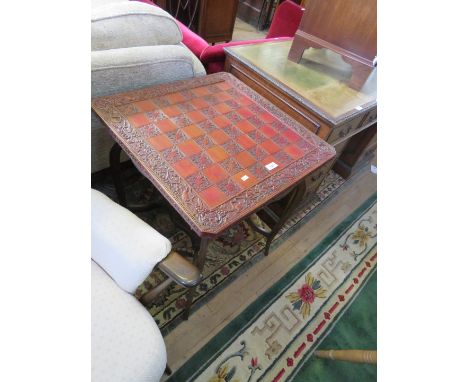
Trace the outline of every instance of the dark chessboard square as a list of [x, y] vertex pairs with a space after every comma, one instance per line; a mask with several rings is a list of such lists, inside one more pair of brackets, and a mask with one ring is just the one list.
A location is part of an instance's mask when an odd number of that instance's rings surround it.
[[168, 117], [174, 117], [179, 115], [182, 114], [182, 110], [181, 110], [176, 106], [168, 106], [161, 109], [164, 114]]
[[215, 95], [211, 95], [211, 94], [203, 97], [203, 99], [211, 105], [214, 105], [220, 102], [220, 101]]
[[156, 106], [156, 107], [160, 109], [167, 106], [170, 106], [170, 101], [163, 97], [159, 97], [152, 100], [152, 101]]
[[290, 129], [283, 132], [283, 136], [287, 138], [288, 140], [289, 141], [293, 143], [300, 139], [300, 136], [296, 133]]
[[242, 168], [238, 162], [232, 157], [231, 157], [222, 162], [221, 165], [230, 175], [233, 175], [237, 173], [242, 170]]
[[197, 97], [201, 97], [212, 94], [211, 93], [210, 90], [206, 87], [204, 86], [196, 88], [192, 89], [191, 88], [191, 92], [197, 96]]
[[262, 163], [255, 163], [255, 164], [250, 167], [249, 166], [249, 171], [257, 178], [260, 180], [266, 177], [269, 173]]
[[195, 123], [200, 122], [206, 119], [206, 117], [199, 111], [195, 110], [186, 114], [189, 119], [193, 122]]
[[207, 89], [212, 93], [217, 93], [222, 91], [221, 89], [214, 84], [212, 85], [207, 86]]
[[267, 152], [259, 146], [258, 145], [254, 147], [248, 150], [248, 151], [256, 160], [260, 160], [264, 158], [270, 154]]
[[155, 111], [150, 111], [145, 113], [146, 116], [153, 122], [157, 122], [167, 118], [167, 116], [160, 110], [153, 110]]
[[264, 124], [264, 122], [260, 120], [257, 116], [253, 115], [255, 116], [250, 117], [248, 120], [251, 124], [257, 128], [259, 128], [263, 126]]
[[204, 135], [204, 131], [195, 125], [190, 125], [188, 126], [187, 126], [182, 129], [187, 136], [193, 139], [198, 137]]
[[256, 145], [256, 143], [250, 138], [246, 135], [242, 135], [237, 138], [237, 143], [245, 149], [248, 149]]
[[137, 128], [148, 124], [151, 123], [151, 122], [147, 116], [146, 117], [145, 113], [139, 113], [127, 117], [128, 121], [130, 122], [133, 127]]
[[213, 118], [219, 115], [220, 113], [213, 107], [209, 107], [202, 109], [199, 111], [208, 118]]
[[183, 159], [173, 164], [172, 165], [175, 171], [176, 171], [184, 178], [186, 178], [191, 175], [197, 172], [198, 170], [190, 160], [186, 159]]
[[233, 110], [225, 103], [223, 102], [214, 106], [214, 110], [215, 109], [221, 114], [225, 114]]
[[264, 166], [271, 165], [269, 164], [274, 163], [278, 166], [268, 170], [265, 166], [265, 170], [266, 168], [269, 174], [270, 174], [274, 173], [278, 171], [285, 166], [283, 165], [285, 164], [279, 162], [273, 155], [270, 155], [262, 160], [261, 162], [263, 165]]
[[210, 166], [203, 170], [204, 175], [209, 179], [212, 184], [218, 183], [223, 180], [229, 177], [229, 174], [218, 164], [214, 164]]
[[236, 124], [244, 119], [239, 115], [239, 114], [234, 111], [232, 111], [226, 114], [225, 113], [225, 117], [229, 119], [231, 122]]
[[230, 197], [234, 196], [237, 194], [242, 190], [238, 184], [231, 179], [229, 178], [218, 184], [218, 186], [224, 193]]
[[164, 97], [172, 104], [176, 104], [185, 101], [185, 97], [181, 94], [179, 93], [175, 93], [173, 94], [169, 94]]
[[133, 104], [127, 104], [119, 106], [117, 108], [124, 116], [128, 116], [139, 112], [141, 111]]
[[275, 130], [269, 126], [265, 125], [261, 127], [260, 130], [263, 134], [269, 138], [271, 138], [277, 135], [277, 134], [276, 130]]
[[200, 147], [192, 140], [188, 140], [178, 144], [178, 145], [180, 149], [185, 155], [185, 156], [189, 157], [196, 154], [200, 153], [202, 151]]
[[242, 120], [244, 121], [241, 121], [236, 125], [238, 129], [245, 133], [248, 133], [255, 130], [255, 127], [247, 121], [246, 120]]
[[193, 103], [188, 102], [184, 102], [177, 105], [177, 107], [185, 113], [193, 111], [196, 109], [192, 104]]
[[251, 154], [250, 154], [246, 151], [242, 151], [242, 152], [236, 155], [235, 158], [244, 168], [247, 168], [257, 161], [256, 160]]
[[162, 120], [156, 123], [157, 126], [161, 131], [166, 133], [167, 132], [173, 131], [177, 129], [177, 127], [171, 120], [167, 119], [163, 120]]
[[156, 136], [161, 134], [161, 131], [155, 126], [156, 125], [152, 123], [147, 125], [146, 125], [139, 128], [139, 133], [140, 131], [141, 136], [149, 138], [150, 137]]
[[221, 115], [218, 116], [212, 119], [212, 122], [220, 128], [222, 128], [231, 124], [229, 120], [223, 116]]
[[184, 157], [183, 153], [181, 153], [177, 145], [172, 147], [173, 148], [169, 148], [163, 151], [162, 154], [163, 157], [168, 163], [173, 164], [183, 159]]
[[230, 109], [236, 109], [240, 107], [241, 105], [239, 103], [232, 99], [228, 99], [230, 100], [226, 100], [225, 103], [230, 107], [232, 108]]
[[200, 192], [199, 195], [204, 201], [208, 206], [209, 208], [213, 208], [224, 202], [228, 199], [228, 196], [223, 192], [215, 185], [214, 185]]
[[206, 153], [202, 152], [201, 153], [191, 156], [190, 160], [195, 164], [200, 171], [210, 166], [213, 162], [209, 156]]
[[234, 155], [239, 153], [244, 150], [243, 148], [238, 145], [235, 141], [231, 140], [222, 145], [222, 146], [229, 154]]
[[205, 133], [208, 133], [212, 131], [217, 129], [217, 126], [210, 120], [206, 120], [197, 124], [197, 126], [201, 128]]
[[215, 162], [221, 162], [227, 158], [229, 157], [229, 156], [223, 148], [219, 146], [214, 146], [206, 150], [207, 153], [211, 159]]
[[267, 140], [259, 145], [269, 153], [272, 154], [280, 150], [280, 147], [270, 140]]
[[173, 145], [177, 145], [189, 139], [188, 138], [184, 133], [183, 130], [178, 129], [176, 130], [170, 131], [165, 133], [168, 138], [172, 141]]
[[276, 159], [276, 163], [282, 166], [286, 166], [292, 162], [293, 160], [287, 153], [283, 151], [280, 151], [274, 154], [274, 158]]
[[235, 139], [240, 135], [242, 135], [242, 133], [235, 125], [231, 125], [224, 128], [223, 131], [233, 139]]
[[289, 142], [286, 138], [279, 134], [278, 134], [271, 139], [279, 146], [282, 147], [284, 147], [289, 144]]
[[218, 130], [215, 130], [210, 133], [209, 134], [211, 138], [216, 144], [221, 145], [226, 142], [230, 140], [230, 137], [221, 130], [220, 129], [216, 129]]
[[156, 105], [152, 102], [149, 100], [146, 100], [142, 101], [136, 102], [132, 105], [135, 105], [137, 109], [141, 112], [146, 112], [154, 110], [156, 107]]
[[180, 93], [184, 98], [186, 101], [190, 100], [195, 97], [194, 96], [189, 90], [182, 90], [184, 91], [180, 91]]
[[256, 115], [260, 115], [264, 113], [265, 113], [265, 109], [264, 109], [260, 106], [254, 103], [253, 103], [248, 106], [248, 109], [254, 113]]
[[300, 148], [303, 151], [309, 153], [313, 151], [318, 149], [315, 147], [309, 142], [303, 139], [297, 142], [296, 141], [296, 146]]
[[208, 179], [200, 172], [198, 172], [186, 178], [186, 182], [194, 189], [198, 192], [199, 192], [205, 189], [210, 186], [210, 183]]
[[195, 139], [196, 143], [203, 149], [205, 150], [210, 148], [214, 146], [214, 142], [210, 139], [208, 135], [204, 135]]
[[233, 176], [232, 175], [232, 179], [243, 189], [246, 189], [256, 184], [257, 182], [257, 178], [249, 171], [245, 169], [243, 170]]
[[267, 139], [259, 130], [255, 130], [253, 131], [252, 131], [247, 134], [252, 140], [258, 144], [262, 143], [263, 142]]
[[197, 109], [200, 109], [208, 107], [209, 105], [206, 101], [201, 98], [196, 98], [190, 101], [193, 106]]
[[156, 150], [161, 151], [162, 151], [170, 147], [172, 147], [172, 142], [164, 135], [160, 135], [149, 138], [149, 142]]
[[191, 124], [193, 122], [184, 115], [181, 115], [173, 118], [172, 117], [172, 121], [176, 124], [177, 127], [182, 128]]
[[271, 126], [279, 132], [289, 131], [290, 129], [283, 123], [277, 120], [276, 120], [270, 124]]
[[285, 152], [291, 156], [292, 158], [297, 159], [302, 158], [300, 157], [304, 156], [304, 152], [295, 145], [292, 145], [285, 148], [284, 151]]

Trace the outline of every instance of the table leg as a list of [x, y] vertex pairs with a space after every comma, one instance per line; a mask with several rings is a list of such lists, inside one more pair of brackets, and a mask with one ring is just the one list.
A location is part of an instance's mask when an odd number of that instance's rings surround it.
[[282, 227], [286, 221], [298, 206], [302, 200], [305, 194], [306, 190], [306, 184], [303, 180], [291, 193], [288, 200], [286, 205], [279, 219], [271, 229], [270, 233], [268, 234], [267, 239], [264, 250], [264, 256], [268, 256], [271, 243], [276, 235]]
[[[202, 274], [203, 273], [203, 269], [205, 262], [207, 253], [207, 249], [209, 241], [209, 237], [201, 237], [200, 247], [196, 254], [194, 255], [193, 262]], [[196, 287], [193, 287], [188, 290], [187, 297], [185, 308], [183, 315], [183, 320], [188, 320], [193, 299], [195, 292]]]
[[111, 174], [116, 191], [119, 204], [124, 207], [127, 207], [127, 202], [125, 194], [125, 189], [124, 189], [121, 177], [121, 169], [120, 156], [122, 149], [116, 142], [112, 147], [110, 151], [109, 158], [110, 168]]

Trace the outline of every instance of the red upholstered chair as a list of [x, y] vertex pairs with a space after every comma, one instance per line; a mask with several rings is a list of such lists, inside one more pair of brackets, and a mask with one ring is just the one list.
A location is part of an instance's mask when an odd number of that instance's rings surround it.
[[[183, 35], [183, 42], [199, 59], [203, 64], [208, 74], [219, 72], [224, 70], [225, 54], [223, 48], [233, 46], [251, 44], [262, 42], [286, 40], [294, 36], [303, 15], [304, 8], [289, 0], [286, 0], [280, 4], [276, 10], [268, 33], [265, 39], [260, 39], [241, 41], [230, 42], [216, 45], [211, 45], [183, 24], [179, 22], [178, 23]], [[136, 0], [151, 4], [155, 5], [149, 0]]]

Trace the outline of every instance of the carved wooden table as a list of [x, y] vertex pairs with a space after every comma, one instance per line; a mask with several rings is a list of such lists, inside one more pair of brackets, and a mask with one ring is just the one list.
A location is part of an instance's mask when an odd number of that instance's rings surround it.
[[[280, 42], [267, 42], [226, 48], [226, 61], [225, 70], [231, 73], [310, 130], [335, 147], [338, 159], [333, 169], [346, 179], [362, 162], [357, 160], [366, 149], [372, 143], [377, 131], [377, 103], [376, 99], [377, 89], [376, 83], [377, 69], [370, 75], [364, 85], [358, 90], [349, 86], [348, 81], [352, 74], [352, 68], [335, 52], [324, 49], [306, 49], [300, 64], [288, 60], [288, 55], [293, 40]], [[314, 188], [326, 175], [324, 170], [322, 175], [314, 180]]]
[[146, 176], [175, 209], [201, 240], [199, 250], [193, 261], [202, 271], [205, 260], [208, 240], [217, 236], [227, 229], [278, 198], [288, 194], [288, 201], [286, 211], [271, 229], [268, 246], [287, 217], [298, 203], [305, 178], [335, 158], [334, 148], [316, 136], [230, 74], [219, 73], [208, 76], [165, 84], [119, 94], [94, 99], [91, 106], [108, 127], [115, 140], [128, 155], [142, 174]]

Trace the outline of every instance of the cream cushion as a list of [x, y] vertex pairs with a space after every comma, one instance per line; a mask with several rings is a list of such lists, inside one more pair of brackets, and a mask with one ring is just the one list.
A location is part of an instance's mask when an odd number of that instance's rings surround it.
[[165, 258], [171, 250], [171, 245], [168, 239], [128, 210], [122, 207], [98, 191], [92, 189], [91, 200], [91, 232], [91, 251], [92, 259], [98, 263], [122, 289], [133, 294], [138, 286], [142, 283], [158, 262]]
[[165, 369], [167, 357], [164, 341], [154, 320], [145, 308], [131, 295], [120, 289], [110, 277], [95, 262], [91, 260], [91, 278], [92, 282], [91, 291], [92, 302], [91, 339], [91, 349], [92, 357], [91, 366], [92, 382], [154, 382], [159, 381]]
[[182, 39], [182, 34], [176, 22], [168, 13], [161, 9], [144, 3], [132, 1], [122, 1], [98, 6], [94, 5], [92, 9], [91, 26], [91, 47], [93, 51], [151, 45], [172, 45], [179, 44]]

